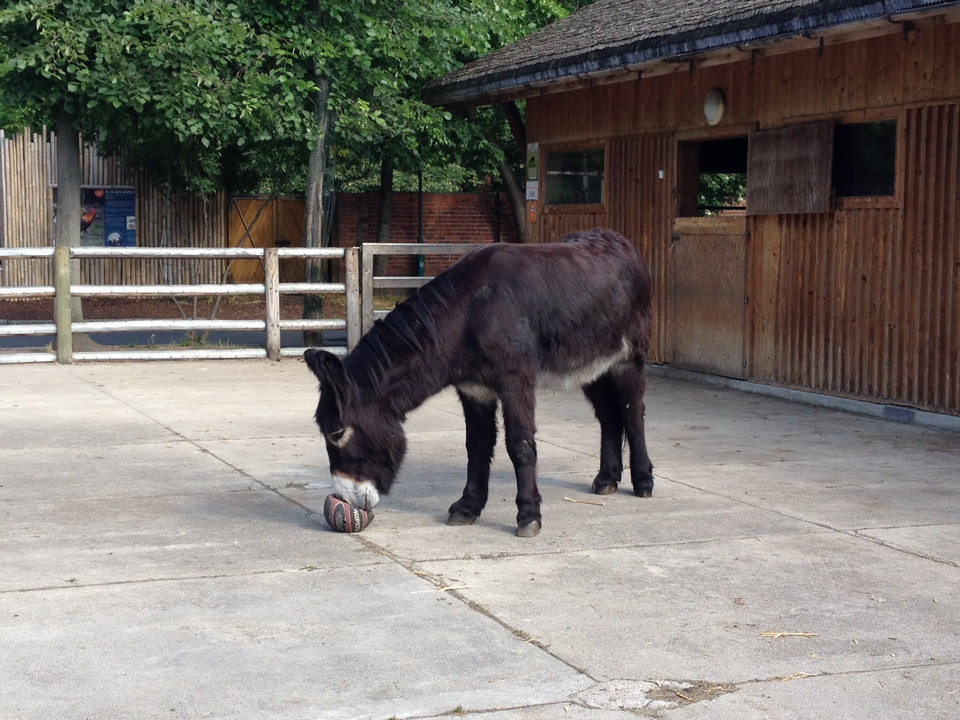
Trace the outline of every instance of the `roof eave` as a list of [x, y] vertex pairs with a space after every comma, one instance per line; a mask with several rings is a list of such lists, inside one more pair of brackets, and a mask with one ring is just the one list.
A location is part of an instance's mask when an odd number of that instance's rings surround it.
[[687, 32], [574, 56], [558, 61], [532, 64], [521, 68], [490, 73], [478, 80], [467, 80], [427, 87], [424, 92], [425, 101], [433, 105], [456, 106], [482, 105], [533, 94], [546, 87], [581, 80], [641, 72], [647, 68], [668, 63], [678, 67], [690, 60], [735, 49], [755, 50], [798, 38], [815, 39], [841, 33], [873, 21], [880, 27], [900, 23], [927, 15], [938, 14], [960, 5], [959, 1], [918, 8], [915, 3], [880, 1], [846, 11], [840, 10], [812, 17], [772, 18], [760, 25], [744, 28], [742, 21], [723, 24], [706, 35], [696, 32]]

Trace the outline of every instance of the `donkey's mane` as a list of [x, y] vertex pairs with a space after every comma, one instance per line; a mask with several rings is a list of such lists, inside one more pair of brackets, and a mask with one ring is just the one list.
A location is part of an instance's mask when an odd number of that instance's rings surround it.
[[443, 329], [439, 327], [441, 321], [457, 314], [448, 312], [460, 298], [454, 281], [456, 274], [448, 271], [432, 280], [400, 303], [382, 319], [377, 321], [345, 359], [348, 371], [362, 400], [369, 400], [379, 395], [386, 385], [392, 384], [402, 376], [410, 378], [410, 383], [421, 385], [433, 371], [431, 359], [436, 356], [444, 337]]

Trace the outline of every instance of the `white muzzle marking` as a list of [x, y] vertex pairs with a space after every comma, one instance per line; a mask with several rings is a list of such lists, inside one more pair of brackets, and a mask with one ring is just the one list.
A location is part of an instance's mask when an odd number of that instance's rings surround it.
[[380, 495], [371, 481], [358, 481], [351, 477], [337, 473], [333, 474], [332, 494], [351, 505], [368, 511], [373, 509], [380, 502]]

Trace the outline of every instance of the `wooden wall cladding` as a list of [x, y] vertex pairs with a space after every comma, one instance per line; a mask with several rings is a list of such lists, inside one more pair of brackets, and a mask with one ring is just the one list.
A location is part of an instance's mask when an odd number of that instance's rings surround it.
[[601, 206], [552, 208], [543, 213], [532, 236], [541, 241], [556, 241], [571, 232], [601, 227], [613, 229], [628, 238], [639, 250], [650, 268], [652, 277], [654, 313], [650, 359], [654, 362], [666, 362], [668, 301], [668, 245], [662, 239], [670, 236], [675, 205], [674, 192], [675, 144], [671, 134], [615, 138], [606, 145], [606, 175], [604, 187], [605, 197]]
[[755, 224], [758, 254], [754, 271], [754, 295], [757, 299], [753, 375], [815, 390], [956, 413], [960, 412], [960, 235], [956, 221], [960, 212], [960, 104], [909, 109], [906, 116], [903, 207], [842, 209], [830, 214], [784, 215]]
[[[844, 199], [818, 213], [750, 215], [746, 265], [748, 303], [745, 330], [747, 378], [851, 397], [960, 415], [960, 73], [960, 25], [954, 17], [892, 28], [887, 35], [796, 48], [788, 52], [747, 54], [721, 65], [688, 68], [669, 74], [539, 95], [527, 100], [528, 138], [544, 147], [604, 142], [608, 153], [606, 195], [603, 211], [542, 213], [533, 233], [540, 241], [552, 241], [571, 230], [606, 224], [632, 238], [646, 257], [653, 273], [656, 322], [652, 361], [669, 362], [671, 257], [676, 200], [678, 142], [740, 135], [805, 123], [898, 120], [897, 193], [888, 198]], [[724, 90], [728, 107], [719, 126], [707, 127], [702, 114], [703, 96], [714, 86]]]
[[905, 383], [899, 395], [916, 404], [960, 412], [960, 229], [958, 225], [960, 200], [960, 104], [911, 109], [907, 114], [906, 183], [904, 192], [903, 225], [904, 238], [899, 280], [898, 303], [903, 305], [903, 324], [901, 331]]
[[[899, 106], [955, 101], [960, 95], [960, 23], [939, 24], [919, 25], [905, 36], [899, 26], [892, 26], [889, 35], [817, 47], [812, 40], [809, 49], [752, 58], [748, 52], [730, 63], [651, 77], [636, 77], [620, 82], [560, 92], [548, 92], [527, 99], [527, 131], [529, 140], [544, 143], [567, 143], [629, 135], [708, 131], [716, 133], [746, 125], [756, 128], [778, 127], [843, 114], [875, 114], [884, 108], [894, 113]], [[719, 86], [726, 96], [726, 111], [720, 125], [710, 130], [703, 119], [702, 104], [707, 91]]]
[[675, 204], [674, 193], [675, 144], [670, 134], [628, 138], [619, 138], [609, 143], [606, 224], [632, 241], [639, 250], [650, 268], [652, 278], [654, 319], [650, 358], [655, 362], [664, 362], [666, 358], [669, 303], [667, 298], [669, 261], [667, 254], [670, 246], [663, 240], [670, 237]]

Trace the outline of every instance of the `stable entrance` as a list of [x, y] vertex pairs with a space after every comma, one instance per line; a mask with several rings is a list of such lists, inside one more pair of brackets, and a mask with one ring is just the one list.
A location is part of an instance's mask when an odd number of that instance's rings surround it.
[[678, 216], [675, 220], [670, 259], [671, 325], [671, 363], [679, 367], [737, 378], [745, 377], [746, 293], [747, 236], [745, 199], [746, 193], [747, 137], [681, 142], [678, 147]]
[[744, 345], [746, 318], [745, 300], [746, 296], [746, 217], [679, 218], [675, 221], [673, 241], [671, 247], [671, 268], [673, 364], [683, 368], [738, 378], [745, 376], [745, 360]]

